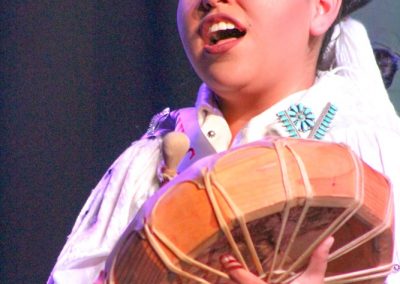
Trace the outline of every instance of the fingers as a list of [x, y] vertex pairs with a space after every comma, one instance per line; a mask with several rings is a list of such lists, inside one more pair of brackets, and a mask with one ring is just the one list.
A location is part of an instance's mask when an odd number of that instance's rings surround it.
[[[320, 244], [316, 249], [312, 255], [309, 264], [307, 268], [301, 276], [291, 284], [323, 284], [325, 274], [327, 267], [329, 251], [332, 246], [334, 241], [334, 237], [329, 237]], [[255, 275], [248, 271], [243, 268], [242, 264], [235, 259], [232, 255], [224, 255], [220, 257], [220, 261], [225, 271], [227, 272], [233, 283], [242, 284], [265, 284], [265, 282]]]
[[302, 275], [293, 283], [310, 283], [316, 284], [323, 283], [328, 261], [329, 251], [332, 246], [334, 242], [334, 237], [329, 237], [320, 244], [313, 253], [310, 259], [309, 265]]
[[236, 260], [232, 255], [227, 254], [221, 256], [220, 261], [225, 271], [226, 271], [233, 282], [233, 283], [246, 284], [264, 284], [266, 283], [257, 277], [257, 276], [246, 270], [244, 268], [241, 263]]
[[233, 256], [229, 254], [225, 254], [220, 257], [220, 261], [224, 268], [227, 272], [232, 272], [238, 269], [242, 269], [244, 268], [242, 264], [233, 257]]

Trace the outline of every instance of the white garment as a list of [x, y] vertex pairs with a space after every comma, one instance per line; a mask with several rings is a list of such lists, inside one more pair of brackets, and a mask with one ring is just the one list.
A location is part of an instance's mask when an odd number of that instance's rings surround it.
[[160, 139], [153, 140], [141, 140], [133, 143], [112, 165], [92, 192], [79, 215], [65, 245], [58, 258], [48, 283], [88, 284], [93, 283], [104, 266], [105, 261], [119, 237], [123, 232], [126, 226], [144, 202], [151, 195], [158, 189], [158, 180], [156, 174], [157, 166], [161, 160], [160, 149]]
[[[313, 87], [291, 95], [252, 119], [248, 123], [233, 140], [232, 147], [255, 141], [269, 135], [288, 136], [288, 132], [276, 116], [279, 111], [286, 110], [293, 104], [301, 103], [310, 108], [318, 117], [328, 102], [333, 104], [339, 109], [324, 140], [343, 143], [348, 145], [369, 165], [388, 176], [393, 184], [396, 216], [400, 216], [400, 158], [395, 158], [400, 142], [400, 125], [392, 106], [387, 98], [364, 96], [367, 92], [382, 93], [379, 83], [368, 87], [370, 82], [374, 82], [376, 76], [370, 79], [369, 75], [353, 78], [348, 74], [355, 70], [345, 65], [352, 59], [345, 59], [337, 70], [320, 73]], [[119, 237], [145, 200], [159, 188], [156, 173], [161, 158], [160, 149], [160, 138], [137, 141], [120, 156], [93, 191], [81, 212], [49, 279], [49, 283], [93, 283], [103, 266], [105, 261]], [[191, 139], [191, 150], [180, 165], [182, 171], [195, 161], [207, 155], [226, 150], [232, 139], [228, 125], [215, 103], [211, 92], [204, 84], [200, 89], [195, 108], [179, 110], [179, 130], [186, 132]], [[400, 217], [396, 221], [396, 246], [400, 248]], [[389, 276], [388, 283], [400, 283], [400, 271]], [[398, 252], [395, 257], [395, 263], [400, 264]], [[306, 137], [308, 133], [302, 133], [302, 137]], [[370, 57], [371, 53], [367, 52], [366, 57]], [[366, 39], [362, 37], [356, 41]]]
[[[378, 171], [386, 175], [391, 181], [394, 195], [395, 209], [395, 241], [396, 251], [394, 257], [394, 264], [400, 264], [400, 256], [399, 252], [400, 244], [400, 159], [397, 155], [400, 144], [400, 133], [397, 126], [386, 124], [384, 119], [377, 117], [364, 108], [365, 104], [359, 101], [360, 96], [354, 96], [354, 92], [359, 91], [354, 86], [353, 82], [334, 73], [335, 72], [322, 74], [313, 87], [306, 91], [296, 93], [288, 97], [252, 119], [238, 134], [234, 139], [233, 146], [237, 146], [256, 141], [261, 139], [267, 135], [277, 135], [288, 138], [288, 132], [277, 118], [276, 114], [283, 110], [287, 110], [291, 105], [301, 103], [312, 110], [318, 116], [327, 103], [332, 103], [337, 107], [338, 111], [327, 134], [323, 140], [328, 141], [347, 144], [365, 162]], [[222, 139], [219, 135], [226, 132], [227, 122], [221, 122], [220, 111], [210, 112], [200, 111], [205, 117], [200, 119], [206, 126], [207, 131], [214, 131], [214, 138], [206, 137], [214, 149], [226, 150], [222, 148], [229, 143], [231, 136]], [[198, 100], [198, 108], [211, 110], [213, 103], [212, 94], [203, 87]], [[387, 283], [394, 284], [400, 283], [400, 272], [394, 272], [388, 278]], [[305, 139], [308, 133], [302, 133]]]
[[[91, 283], [104, 267], [104, 262], [118, 238], [143, 202], [157, 189], [156, 169], [160, 160], [160, 140], [141, 140], [133, 144], [113, 165], [93, 192], [81, 213], [54, 269], [53, 276], [55, 283], [70, 283], [71, 279], [76, 283]], [[394, 187], [396, 206], [396, 216], [400, 216], [399, 207], [400, 176], [397, 172], [400, 168], [400, 159], [393, 158], [400, 143], [400, 135], [360, 108], [360, 104], [352, 95], [355, 90], [352, 83], [333, 73], [325, 73], [317, 81], [313, 87], [308, 90], [293, 94], [252, 119], [238, 134], [234, 139], [233, 147], [262, 139], [266, 135], [279, 135], [287, 138], [288, 133], [277, 118], [276, 114], [280, 111], [288, 109], [291, 105], [301, 103], [308, 107], [318, 116], [328, 102], [337, 106], [338, 111], [324, 140], [347, 144], [368, 164], [390, 177]], [[198, 123], [190, 119], [182, 121], [185, 131], [190, 126], [191, 147], [195, 149], [197, 157], [192, 162], [207, 155], [227, 149], [231, 138], [229, 128], [220, 111], [213, 106], [213, 94], [203, 85], [200, 90], [196, 108], [182, 110], [182, 117], [198, 118]], [[215, 136], [208, 138], [208, 131], [214, 131]], [[134, 204], [127, 204], [125, 200], [134, 200]], [[192, 139], [201, 133], [202, 139]], [[396, 263], [400, 263], [397, 256]], [[400, 273], [393, 276], [399, 277]]]

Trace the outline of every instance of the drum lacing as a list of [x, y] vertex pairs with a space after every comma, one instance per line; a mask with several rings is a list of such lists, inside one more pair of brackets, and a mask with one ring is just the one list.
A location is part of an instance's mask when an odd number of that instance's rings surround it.
[[[303, 265], [319, 243], [334, 233], [350, 219], [361, 207], [364, 197], [363, 184], [364, 180], [361, 163], [352, 153], [353, 159], [357, 168], [356, 191], [353, 204], [337, 217], [330, 225], [286, 271], [282, 269], [288, 255], [312, 202], [313, 191], [308, 176], [306, 168], [299, 154], [286, 142], [277, 140], [274, 145], [278, 155], [283, 178], [284, 188], [286, 195], [286, 204], [283, 214], [283, 220], [274, 255], [273, 263], [269, 272], [268, 282], [273, 283], [288, 283], [300, 275], [294, 271], [299, 267]], [[214, 190], [218, 190], [234, 214], [242, 231], [248, 249], [251, 257], [261, 278], [266, 276], [253, 243], [243, 214], [226, 192], [223, 186], [219, 184], [213, 173], [207, 167], [203, 173], [206, 191], [220, 228], [225, 235], [235, 255], [245, 268], [249, 270], [226, 221], [216, 197]], [[298, 223], [290, 239], [288, 247], [279, 265], [275, 269], [278, 255], [291, 208], [294, 201], [289, 178], [288, 171], [284, 156], [284, 149], [288, 149], [295, 159], [299, 168], [304, 183], [306, 194], [305, 204]], [[182, 261], [212, 273], [222, 278], [229, 279], [227, 274], [202, 263], [188, 256], [178, 248], [161, 232], [145, 223], [144, 229], [150, 243], [165, 265], [169, 270], [183, 277], [202, 283], [210, 283], [205, 280], [183, 270], [172, 262], [161, 247], [159, 241], [164, 245]], [[393, 266], [389, 264], [370, 269], [325, 278], [324, 282], [329, 284], [344, 283], [349, 283], [386, 276]], [[392, 203], [390, 201], [385, 221], [379, 226], [330, 254], [329, 261], [337, 258], [373, 238], [389, 228], [392, 220]], [[279, 277], [273, 279], [274, 275]]]

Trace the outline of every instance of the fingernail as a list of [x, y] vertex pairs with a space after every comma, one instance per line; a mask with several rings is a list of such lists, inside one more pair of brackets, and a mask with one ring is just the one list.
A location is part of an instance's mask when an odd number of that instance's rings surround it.
[[232, 255], [229, 254], [225, 254], [220, 256], [220, 262], [225, 270], [230, 271], [243, 268], [243, 265], [235, 259]]
[[333, 236], [330, 236], [326, 241], [326, 245], [328, 249], [329, 250], [332, 246], [335, 240]]

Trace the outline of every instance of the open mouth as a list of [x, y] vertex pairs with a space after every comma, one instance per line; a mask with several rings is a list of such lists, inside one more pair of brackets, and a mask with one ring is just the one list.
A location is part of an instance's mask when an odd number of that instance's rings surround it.
[[216, 23], [211, 26], [209, 30], [208, 37], [208, 44], [213, 45], [215, 45], [222, 41], [229, 39], [237, 39], [243, 37], [246, 33], [245, 31], [241, 30], [231, 23], [219, 22], [221, 23]]
[[218, 20], [214, 19], [206, 22], [203, 27], [202, 32], [202, 36], [206, 43], [207, 44], [212, 46], [229, 40], [242, 38], [246, 33], [246, 29], [237, 24], [232, 21], [226, 20]]

